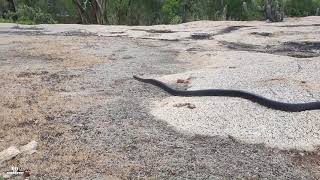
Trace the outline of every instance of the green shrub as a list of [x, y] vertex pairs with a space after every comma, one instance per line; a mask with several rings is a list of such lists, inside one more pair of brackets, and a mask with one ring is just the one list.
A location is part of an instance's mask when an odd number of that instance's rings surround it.
[[16, 14], [18, 16], [18, 20], [33, 20], [33, 19], [36, 14], [36, 10], [33, 8], [26, 5], [22, 5], [24, 6], [18, 8]]
[[286, 14], [289, 16], [305, 16], [314, 15], [316, 14], [316, 10], [319, 6], [320, 5], [320, 1], [316, 0], [287, 0], [285, 5], [286, 7]]
[[6, 19], [0, 18], [0, 23], [12, 23], [15, 22], [9, 19]]
[[257, 20], [262, 20], [266, 17], [264, 17], [264, 13], [261, 11], [254, 11], [252, 10], [248, 12], [246, 17], [247, 18], [242, 20], [250, 20], [248, 21]]
[[55, 23], [55, 22], [50, 14], [44, 12], [39, 8], [33, 8], [26, 5], [23, 5], [17, 9], [17, 12], [7, 12], [4, 16], [5, 19], [7, 19], [18, 22], [18, 23], [27, 24], [51, 24]]
[[[175, 21], [179, 20], [179, 16], [180, 12], [179, 13], [181, 3], [180, 0], [167, 0], [163, 5], [161, 11], [162, 9], [162, 11], [166, 17], [166, 19], [170, 21], [170, 23]], [[182, 19], [181, 16], [180, 18]]]
[[170, 24], [178, 24], [182, 23], [182, 19], [181, 16], [175, 15], [177, 16], [175, 16], [170, 20]]
[[35, 14], [34, 19], [33, 19], [36, 24], [54, 24], [55, 22], [50, 14], [41, 12], [39, 12]]

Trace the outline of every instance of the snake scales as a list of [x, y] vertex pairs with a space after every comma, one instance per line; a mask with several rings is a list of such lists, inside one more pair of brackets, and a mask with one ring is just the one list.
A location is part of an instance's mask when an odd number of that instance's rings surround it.
[[177, 90], [170, 87], [164, 83], [160, 81], [153, 79], [145, 79], [137, 76], [133, 76], [134, 78], [135, 79], [142, 82], [151, 84], [160, 88], [172, 95], [177, 96], [221, 96], [234, 97], [243, 98], [259, 104], [266, 107], [277, 110], [289, 112], [298, 112], [312, 110], [320, 110], [320, 101], [315, 102], [303, 103], [298, 103], [296, 104], [280, 102], [268, 99], [264, 97], [251, 93], [243, 91], [237, 90], [217, 89], [195, 90], [189, 91], [181, 90]]

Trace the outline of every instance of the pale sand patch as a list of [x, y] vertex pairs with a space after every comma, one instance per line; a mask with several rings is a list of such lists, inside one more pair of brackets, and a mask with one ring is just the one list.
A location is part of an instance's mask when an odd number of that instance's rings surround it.
[[[184, 132], [195, 134], [200, 134], [214, 136], [232, 136], [239, 140], [249, 143], [263, 143], [268, 146], [283, 149], [313, 150], [320, 145], [320, 110], [295, 113], [290, 113], [272, 110], [243, 99], [227, 97], [170, 97], [157, 104], [154, 107], [151, 111], [156, 117], [165, 121], [171, 125]], [[206, 62], [206, 68], [186, 72], [186, 73], [161, 77], [160, 80], [170, 83], [174, 83], [178, 78], [185, 79], [191, 77], [191, 90], [214, 88], [243, 90], [255, 93], [271, 99], [292, 103], [316, 101], [320, 99], [320, 71], [320, 63], [319, 58], [307, 59], [301, 60], [293, 58], [260, 53], [244, 52], [217, 52], [211, 63]], [[195, 105], [196, 109], [191, 109], [184, 107], [173, 107], [179, 103], [190, 103]]]

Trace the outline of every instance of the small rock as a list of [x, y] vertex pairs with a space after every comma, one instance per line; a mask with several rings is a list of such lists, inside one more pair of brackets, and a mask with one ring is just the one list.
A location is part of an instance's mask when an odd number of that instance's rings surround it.
[[183, 79], [177, 79], [177, 83], [180, 84], [189, 84], [190, 83], [190, 79], [192, 78], [189, 78], [185, 80]]
[[9, 160], [13, 158], [22, 152], [14, 146], [12, 146], [0, 152], [0, 164], [5, 161]]
[[193, 39], [209, 39], [212, 35], [210, 33], [202, 32], [195, 32], [197, 33], [192, 33], [191, 36]]
[[190, 102], [187, 106], [187, 108], [192, 109], [196, 108], [197, 107], [193, 104], [190, 104]]
[[10, 147], [0, 152], [0, 165], [3, 162], [11, 159], [22, 153], [30, 154], [34, 154], [32, 153], [36, 152], [37, 143], [36, 141], [32, 141], [27, 144], [23, 146], [20, 147], [20, 151], [17, 147], [13, 146]]
[[179, 107], [177, 108], [182, 107], [186, 107], [190, 109], [193, 109], [197, 107], [193, 104], [189, 103], [177, 103], [179, 104], [174, 104], [173, 107]]
[[177, 79], [177, 83], [189, 83], [187, 80], [179, 79]]
[[34, 141], [32, 141], [25, 145], [20, 147], [20, 151], [23, 153], [32, 154], [35, 152], [36, 152], [37, 144], [38, 144], [37, 142], [33, 140]]
[[187, 106], [189, 104], [187, 103], [177, 103], [179, 104], [174, 104], [173, 107], [180, 107]]
[[83, 124], [79, 123], [74, 126], [76, 127], [83, 127], [85, 125]]
[[126, 59], [131, 59], [135, 57], [128, 55], [126, 55], [121, 58]]

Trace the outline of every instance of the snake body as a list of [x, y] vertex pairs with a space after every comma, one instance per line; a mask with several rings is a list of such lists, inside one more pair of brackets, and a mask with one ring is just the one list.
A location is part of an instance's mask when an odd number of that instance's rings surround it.
[[146, 79], [136, 76], [132, 76], [138, 81], [151, 84], [160, 88], [172, 95], [177, 96], [219, 96], [236, 97], [246, 99], [259, 104], [266, 107], [277, 110], [289, 112], [297, 112], [313, 110], [320, 110], [320, 101], [305, 103], [298, 103], [296, 104], [280, 102], [268, 99], [264, 97], [251, 93], [243, 91], [238, 90], [218, 89], [193, 90], [188, 91], [184, 90], [177, 90], [170, 87], [164, 83], [160, 81], [153, 79]]

